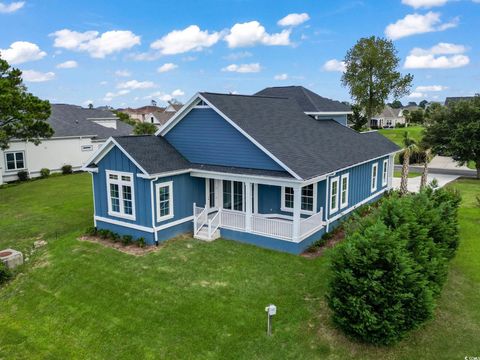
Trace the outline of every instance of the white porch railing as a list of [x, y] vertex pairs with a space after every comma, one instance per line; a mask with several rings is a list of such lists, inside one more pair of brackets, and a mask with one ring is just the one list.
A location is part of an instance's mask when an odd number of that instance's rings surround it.
[[[252, 214], [250, 220], [250, 229], [246, 229], [247, 221], [246, 213], [224, 209], [219, 209], [214, 216], [209, 219], [207, 209], [198, 207], [194, 203], [194, 234], [196, 235], [206, 223], [208, 226], [208, 235], [210, 239], [218, 228], [223, 228], [240, 231], [248, 232], [261, 235], [290, 241], [294, 241], [293, 226], [293, 219], [284, 219], [272, 218], [272, 213], [268, 217], [261, 214]], [[324, 226], [323, 217], [323, 208], [318, 212], [309, 217], [300, 220], [300, 231], [299, 238], [295, 241], [300, 241], [319, 230]]]

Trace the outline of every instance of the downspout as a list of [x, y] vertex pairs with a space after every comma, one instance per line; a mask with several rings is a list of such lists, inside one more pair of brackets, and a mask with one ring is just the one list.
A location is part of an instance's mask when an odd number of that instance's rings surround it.
[[159, 177], [156, 177], [151, 180], [151, 212], [152, 228], [154, 235], [154, 237], [155, 245], [158, 246], [158, 237], [157, 233], [155, 229], [155, 216], [154, 197], [154, 182], [156, 182], [157, 181]]
[[332, 173], [328, 175], [327, 174], [325, 179], [326, 183], [326, 195], [325, 200], [326, 198], [325, 205], [325, 217], [326, 229], [326, 233], [330, 232], [329, 231], [329, 223], [330, 225], [329, 216], [329, 186], [330, 182], [329, 181], [330, 177], [336, 174], [337, 173]]

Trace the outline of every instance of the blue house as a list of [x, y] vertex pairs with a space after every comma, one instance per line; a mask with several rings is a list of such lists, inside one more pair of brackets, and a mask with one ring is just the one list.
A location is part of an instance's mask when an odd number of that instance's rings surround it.
[[197, 94], [154, 135], [111, 137], [93, 156], [84, 169], [92, 173], [95, 210], [94, 217], [95, 227], [143, 238], [150, 244], [156, 244], [184, 233], [193, 233], [194, 237], [209, 241], [219, 237], [254, 244], [259, 246], [298, 254], [338, 224], [341, 219], [360, 205], [376, 200], [392, 187], [393, 157], [398, 147], [376, 132], [358, 133], [346, 126], [346, 116], [351, 110], [342, 103], [324, 98], [302, 87], [286, 87], [268, 88], [252, 96], [202, 92]]

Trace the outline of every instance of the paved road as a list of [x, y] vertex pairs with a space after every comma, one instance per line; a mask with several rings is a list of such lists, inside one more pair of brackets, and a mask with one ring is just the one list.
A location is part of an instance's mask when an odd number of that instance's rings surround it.
[[[439, 187], [442, 187], [459, 177], [458, 175], [438, 174], [433, 174], [429, 173], [427, 179], [427, 185], [434, 179], [436, 179]], [[407, 186], [409, 192], [418, 192], [420, 187], [420, 183], [421, 177], [420, 176], [408, 179]], [[394, 177], [392, 186], [393, 185], [394, 189], [399, 189], [401, 180], [402, 179]]]
[[[459, 168], [455, 169], [449, 168], [433, 168], [429, 166], [428, 171], [428, 172], [432, 174], [436, 174], [455, 175], [465, 177], [471, 177], [475, 178], [476, 176], [476, 170], [467, 169]], [[410, 165], [409, 168], [410, 171], [420, 172], [420, 174], [423, 170], [423, 166], [419, 165]], [[395, 165], [395, 170], [397, 170], [401, 171], [402, 167], [402, 165]]]

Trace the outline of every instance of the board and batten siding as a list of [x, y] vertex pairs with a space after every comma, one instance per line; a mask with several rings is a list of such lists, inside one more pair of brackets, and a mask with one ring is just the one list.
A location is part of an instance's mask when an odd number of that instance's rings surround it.
[[171, 144], [187, 159], [193, 163], [249, 168], [284, 171], [284, 169], [212, 109], [193, 109], [174, 127], [165, 135], [165, 139]]

